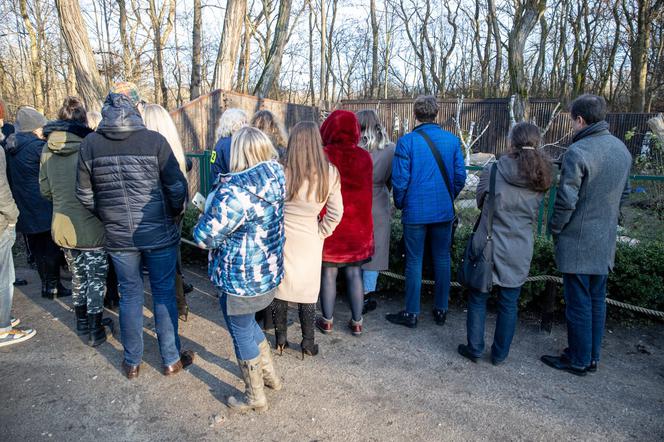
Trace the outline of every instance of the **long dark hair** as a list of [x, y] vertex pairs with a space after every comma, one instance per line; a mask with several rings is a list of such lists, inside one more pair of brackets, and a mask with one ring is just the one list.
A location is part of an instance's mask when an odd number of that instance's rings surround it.
[[71, 120], [87, 126], [87, 115], [85, 107], [82, 100], [75, 96], [67, 96], [64, 100], [62, 105], [58, 112], [57, 116], [59, 120]]
[[539, 149], [541, 142], [541, 136], [539, 128], [534, 124], [526, 122], [522, 122], [517, 124], [511, 129], [509, 137], [510, 144], [512, 151], [508, 154], [516, 160], [520, 175], [528, 181], [530, 189], [537, 191], [544, 192], [550, 188], [552, 183], [552, 165], [546, 153]]

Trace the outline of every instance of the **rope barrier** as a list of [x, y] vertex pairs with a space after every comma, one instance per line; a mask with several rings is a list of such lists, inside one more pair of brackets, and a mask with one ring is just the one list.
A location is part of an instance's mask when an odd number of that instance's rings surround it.
[[[664, 312], [654, 310], [632, 305], [611, 299], [607, 297], [605, 302], [610, 305], [647, 315], [659, 318], [664, 319]], [[550, 281], [561, 285], [563, 281], [561, 277], [549, 275], [537, 275], [535, 276], [529, 276], [526, 280], [526, 282], [545, 282]], [[387, 271], [382, 271], [381, 274], [390, 278], [402, 281], [405, 281], [405, 277], [402, 275]], [[426, 285], [434, 285], [435, 281], [423, 279], [422, 283]], [[461, 287], [461, 285], [457, 282], [451, 282], [450, 287]]]
[[[611, 299], [607, 297], [605, 302], [609, 305], [615, 306], [624, 309], [659, 318], [664, 319], [664, 312], [654, 310], [632, 305]], [[536, 275], [534, 276], [529, 276], [526, 280], [526, 282], [553, 282], [561, 285], [563, 281], [561, 277], [549, 275]], [[379, 273], [395, 280], [405, 281], [406, 278], [402, 275], [388, 271], [383, 271]], [[193, 247], [199, 248], [194, 242], [181, 237], [182, 242]], [[421, 284], [430, 285], [434, 285], [435, 281], [423, 279]], [[450, 287], [462, 287], [458, 282], [454, 281], [450, 283]]]

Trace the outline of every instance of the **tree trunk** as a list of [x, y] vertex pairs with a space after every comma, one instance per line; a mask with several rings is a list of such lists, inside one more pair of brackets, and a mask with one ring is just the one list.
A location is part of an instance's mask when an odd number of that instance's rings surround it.
[[636, 35], [632, 35], [632, 40], [630, 45], [631, 63], [631, 77], [630, 110], [633, 112], [644, 112], [646, 101], [646, 85], [648, 65], [648, 52], [650, 48], [651, 37], [650, 33], [652, 17], [650, 15], [651, 0], [638, 0], [638, 4], [636, 14]]
[[376, 0], [370, 0], [370, 14], [372, 33], [372, 64], [371, 73], [370, 96], [371, 98], [375, 98], [377, 94], [378, 84], [378, 60], [379, 38], [379, 28], [376, 13]]
[[496, 51], [493, 84], [494, 82], [494, 93], [496, 96], [500, 94], [500, 86], [502, 78], [502, 44], [499, 24], [496, 12], [495, 0], [487, 0], [487, 2], [489, 13], [489, 19], [491, 23], [491, 29], [495, 43]]
[[291, 11], [292, 0], [280, 0], [279, 10], [274, 37], [267, 58], [266, 64], [254, 90], [254, 94], [263, 97], [271, 96], [275, 91], [278, 82], [282, 61], [283, 52], [289, 36], [289, 22]]
[[327, 28], [326, 5], [326, 0], [320, 0], [321, 8], [321, 21], [320, 26], [321, 38], [320, 57], [321, 61], [320, 72], [320, 86], [319, 97], [321, 101], [321, 105], [327, 98], [327, 82], [326, 75], [327, 71], [326, 62], [326, 44]]
[[77, 89], [88, 110], [99, 111], [105, 91], [96, 65], [78, 1], [74, 0], [55, 0], [60, 23], [61, 32], [66, 44], [76, 73]]
[[242, 29], [247, 7], [247, 0], [227, 0], [227, 5], [224, 20], [224, 27], [218, 50], [213, 77], [213, 89], [231, 90], [233, 85], [234, 72], [242, 34]]
[[526, 41], [546, 8], [546, 0], [525, 0], [517, 5], [514, 16], [513, 26], [509, 33], [508, 48], [508, 65], [510, 81], [510, 93], [515, 96], [514, 105], [514, 117], [517, 122], [524, 121], [529, 117], [528, 106], [528, 85], [525, 76], [523, 55]]
[[42, 80], [39, 50], [36, 32], [29, 18], [27, 6], [27, 0], [20, 0], [20, 9], [22, 20], [29, 38], [30, 68], [34, 106], [38, 111], [43, 112], [44, 110], [44, 100], [42, 86]]
[[192, 67], [190, 85], [190, 101], [200, 96], [201, 92], [201, 43], [202, 21], [202, 9], [201, 0], [194, 0], [193, 11], [192, 47]]

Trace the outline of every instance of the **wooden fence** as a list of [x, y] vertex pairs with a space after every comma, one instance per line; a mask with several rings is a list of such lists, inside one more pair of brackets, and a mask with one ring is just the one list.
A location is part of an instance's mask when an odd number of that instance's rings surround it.
[[[500, 153], [507, 149], [507, 136], [510, 128], [509, 99], [466, 99], [463, 104], [460, 116], [460, 127], [466, 132], [473, 120], [476, 124], [476, 134], [489, 123], [489, 128], [474, 147], [475, 152]], [[414, 124], [413, 107], [413, 99], [401, 99], [397, 100], [354, 100], [342, 101], [336, 108], [358, 111], [364, 109], [375, 109], [391, 137], [395, 139], [412, 129]], [[643, 135], [648, 131], [647, 121], [657, 114], [651, 113], [611, 113], [606, 116], [611, 132], [616, 136], [624, 140], [625, 133], [633, 128], [639, 133], [626, 144], [634, 156], [639, 153], [643, 142]], [[572, 134], [571, 122], [568, 113], [562, 111], [555, 119], [545, 137], [544, 144], [558, 142], [562, 146], [570, 145]], [[458, 106], [456, 99], [439, 99], [439, 113], [437, 123], [456, 135], [457, 129], [453, 121], [456, 116]], [[557, 102], [553, 100], [530, 100], [531, 120], [541, 126], [545, 126], [549, 121]]]
[[[198, 152], [211, 149], [216, 141], [215, 131], [220, 116], [227, 108], [242, 108], [249, 116], [261, 109], [270, 110], [289, 129], [301, 120], [320, 120], [321, 113], [317, 107], [280, 102], [232, 92], [216, 90], [170, 112], [179, 130], [186, 152]], [[507, 140], [510, 124], [508, 99], [466, 99], [462, 107], [460, 121], [462, 130], [468, 130], [472, 120], [476, 123], [476, 133], [489, 123], [489, 128], [474, 147], [474, 151], [498, 153], [507, 150]], [[375, 109], [393, 140], [411, 130], [414, 124], [412, 99], [393, 100], [351, 100], [339, 102], [334, 108], [355, 111], [366, 109]], [[644, 135], [648, 130], [647, 121], [657, 114], [651, 113], [612, 113], [606, 116], [612, 133], [623, 140], [626, 132], [636, 127], [637, 135], [626, 143], [633, 155], [640, 153]], [[555, 119], [545, 137], [544, 144], [559, 142], [559, 146], [567, 146], [571, 141], [572, 133], [571, 122], [567, 113], [562, 112]], [[440, 110], [437, 122], [453, 133], [458, 132], [453, 120], [457, 112], [457, 99], [439, 99]], [[556, 100], [531, 100], [531, 119], [542, 127], [547, 124], [556, 105]], [[558, 156], [555, 147], [551, 150], [552, 156]]]
[[212, 149], [217, 140], [215, 134], [216, 129], [219, 118], [224, 111], [229, 108], [239, 108], [244, 110], [250, 118], [256, 111], [265, 109], [270, 111], [289, 129], [301, 120], [319, 120], [319, 114], [318, 109], [313, 107], [275, 101], [237, 93], [215, 90], [209, 94], [202, 96], [171, 112], [172, 117], [178, 129], [186, 152], [195, 152]]

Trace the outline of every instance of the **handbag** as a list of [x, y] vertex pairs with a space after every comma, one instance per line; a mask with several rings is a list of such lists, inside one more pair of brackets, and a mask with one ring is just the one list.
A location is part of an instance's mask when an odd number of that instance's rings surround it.
[[494, 163], [491, 168], [490, 174], [489, 193], [489, 199], [488, 204], [485, 203], [483, 210], [488, 210], [487, 218], [488, 220], [486, 240], [483, 245], [476, 250], [474, 246], [474, 240], [481, 218], [481, 214], [478, 219], [471, 234], [465, 249], [457, 274], [457, 281], [464, 287], [486, 293], [491, 292], [493, 285], [493, 252], [494, 248], [492, 236], [493, 218], [495, 207], [495, 185], [497, 165]]
[[452, 191], [451, 184], [447, 171], [439, 151], [435, 147], [433, 142], [426, 132], [418, 130], [413, 131], [424, 139], [432, 153], [438, 166], [440, 172], [449, 194], [453, 212], [453, 219], [451, 229], [451, 236], [450, 247], [451, 249], [455, 241], [453, 241], [458, 224], [459, 223], [454, 204], [455, 197]]

